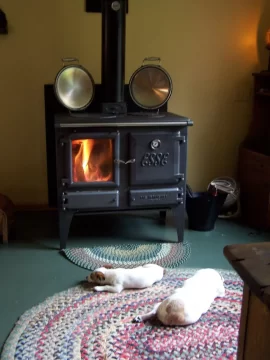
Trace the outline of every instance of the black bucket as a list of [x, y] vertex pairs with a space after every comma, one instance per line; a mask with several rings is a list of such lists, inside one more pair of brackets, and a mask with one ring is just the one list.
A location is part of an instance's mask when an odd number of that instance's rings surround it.
[[214, 229], [217, 218], [220, 213], [227, 196], [227, 193], [221, 192], [218, 191], [216, 196], [208, 192], [196, 192], [192, 193], [189, 191], [187, 191], [186, 200], [186, 210], [188, 215], [189, 225], [189, 229], [200, 231], [209, 231]]

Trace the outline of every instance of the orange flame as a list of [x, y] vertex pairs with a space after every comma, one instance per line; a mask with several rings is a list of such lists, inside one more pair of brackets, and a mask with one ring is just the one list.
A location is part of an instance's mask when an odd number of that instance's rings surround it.
[[92, 182], [97, 181], [104, 182], [112, 180], [113, 170], [113, 148], [111, 139], [80, 139], [76, 140], [72, 140], [72, 153], [73, 175], [73, 182]]

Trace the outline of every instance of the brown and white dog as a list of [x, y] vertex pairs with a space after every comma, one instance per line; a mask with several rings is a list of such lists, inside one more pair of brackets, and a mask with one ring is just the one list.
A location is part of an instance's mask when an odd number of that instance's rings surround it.
[[172, 295], [154, 306], [153, 310], [143, 315], [135, 317], [133, 321], [136, 322], [143, 322], [155, 316], [165, 325], [189, 325], [198, 321], [202, 315], [208, 311], [212, 303], [216, 297], [221, 297], [225, 295], [224, 281], [221, 275], [215, 269], [200, 269], [192, 277], [184, 281], [182, 288], [176, 288]]
[[155, 282], [160, 281], [163, 277], [164, 273], [164, 269], [158, 265], [154, 264], [147, 264], [145, 265], [130, 269], [119, 268], [115, 269], [109, 268], [109, 266], [104, 266], [97, 269], [87, 276], [87, 281], [90, 283], [96, 283], [100, 285], [94, 287], [94, 291], [104, 291], [116, 293], [120, 293], [124, 289], [139, 289], [146, 288], [153, 285]]

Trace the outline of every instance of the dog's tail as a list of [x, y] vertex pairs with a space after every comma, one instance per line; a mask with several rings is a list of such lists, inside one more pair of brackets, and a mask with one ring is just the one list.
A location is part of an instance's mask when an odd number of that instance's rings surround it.
[[180, 301], [176, 300], [172, 300], [166, 307], [167, 316], [166, 317], [167, 323], [170, 325], [181, 325], [185, 323], [185, 319], [184, 306]]

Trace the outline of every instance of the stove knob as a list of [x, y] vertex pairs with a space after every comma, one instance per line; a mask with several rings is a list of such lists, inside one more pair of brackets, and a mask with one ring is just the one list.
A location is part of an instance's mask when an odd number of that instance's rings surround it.
[[162, 142], [158, 139], [154, 139], [151, 143], [151, 148], [154, 150], [160, 147], [161, 143]]

